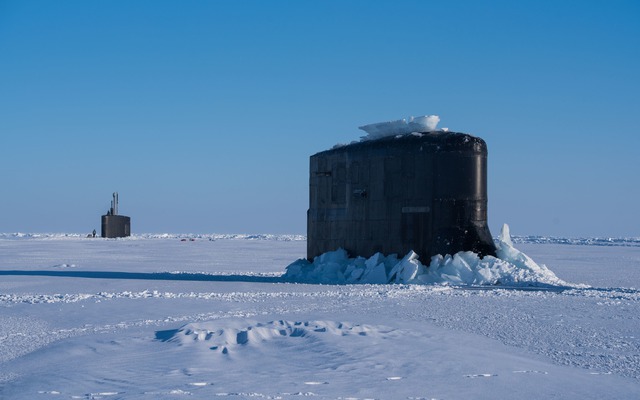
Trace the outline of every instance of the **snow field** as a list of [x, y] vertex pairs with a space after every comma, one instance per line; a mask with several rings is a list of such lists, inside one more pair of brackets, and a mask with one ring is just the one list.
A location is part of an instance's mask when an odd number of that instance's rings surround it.
[[[585, 285], [563, 286], [552, 285], [508, 287], [449, 284], [295, 284], [261, 279], [279, 277], [288, 263], [305, 255], [305, 241], [226, 239], [182, 242], [175, 236], [168, 238], [138, 238], [130, 240], [91, 240], [77, 237], [0, 239], [0, 398], [18, 399], [101, 398], [105, 399], [246, 398], [390, 399], [535, 398], [634, 398], [640, 387], [640, 292], [640, 247], [536, 244], [518, 244], [536, 261], [543, 260], [562, 281]], [[174, 280], [132, 279], [131, 272], [147, 274], [174, 272]], [[5, 274], [9, 271], [61, 271], [59, 276]], [[95, 272], [92, 279], [72, 275], [79, 271]], [[226, 280], [204, 280], [222, 275]], [[194, 280], [179, 280], [186, 275]]]

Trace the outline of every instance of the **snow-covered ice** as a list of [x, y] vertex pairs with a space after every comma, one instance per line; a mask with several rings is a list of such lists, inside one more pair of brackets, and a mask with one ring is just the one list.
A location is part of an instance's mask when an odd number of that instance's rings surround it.
[[[640, 384], [640, 239], [585, 239], [514, 237], [511, 244], [504, 233], [498, 241], [504, 254], [482, 267], [470, 253], [439, 259], [422, 268], [436, 266], [436, 277], [415, 273], [418, 260], [407, 257], [405, 268], [397, 268], [392, 284], [366, 284], [363, 267], [357, 284], [316, 284], [290, 283], [282, 276], [286, 266], [305, 255], [306, 243], [302, 237], [270, 235], [142, 235], [116, 240], [93, 239], [71, 234], [0, 234], [0, 399], [97, 399], [254, 398], [291, 399], [310, 397], [321, 399], [443, 399], [636, 398]], [[375, 281], [375, 267], [384, 263], [382, 255], [371, 261], [370, 281]], [[346, 276], [356, 276], [355, 267]]]

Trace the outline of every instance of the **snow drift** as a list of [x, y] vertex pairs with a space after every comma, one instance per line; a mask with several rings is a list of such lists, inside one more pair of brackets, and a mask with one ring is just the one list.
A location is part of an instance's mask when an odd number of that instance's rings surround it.
[[258, 345], [262, 343], [289, 337], [294, 338], [314, 337], [318, 334], [324, 334], [328, 333], [339, 337], [350, 336], [366, 336], [383, 337], [394, 329], [383, 327], [354, 324], [347, 322], [321, 321], [292, 321], [278, 320], [265, 323], [257, 323], [246, 326], [241, 326], [232, 324], [227, 326], [221, 325], [219, 321], [211, 321], [200, 323], [188, 323], [176, 330], [156, 331], [156, 339], [165, 342], [174, 342], [182, 346], [202, 344], [211, 350], [226, 354], [240, 346], [247, 345]]
[[367, 259], [363, 257], [349, 258], [347, 252], [341, 249], [323, 254], [315, 258], [312, 263], [304, 259], [298, 260], [287, 267], [283, 278], [291, 282], [333, 284], [352, 284], [357, 283], [380, 284], [392, 283], [411, 284], [491, 285], [518, 286], [564, 286], [568, 285], [545, 266], [536, 264], [530, 257], [513, 247], [508, 225], [504, 224], [497, 243], [497, 257], [487, 256], [481, 259], [478, 254], [468, 251], [445, 256], [439, 255], [433, 256], [428, 266], [423, 265], [415, 252], [411, 251], [401, 259], [394, 255], [385, 256], [378, 253]]

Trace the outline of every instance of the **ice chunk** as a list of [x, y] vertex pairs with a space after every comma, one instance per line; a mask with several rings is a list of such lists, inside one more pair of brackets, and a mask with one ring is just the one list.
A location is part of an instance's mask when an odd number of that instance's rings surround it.
[[511, 272], [510, 276], [517, 280], [520, 279], [525, 279], [525, 273], [528, 280], [554, 285], [566, 285], [567, 283], [556, 277], [557, 276], [544, 265], [537, 265], [531, 258], [514, 247], [511, 239], [509, 226], [504, 223], [498, 240], [496, 253], [499, 259], [511, 264], [515, 267]]
[[429, 116], [412, 117], [405, 119], [370, 124], [359, 127], [361, 129], [369, 134], [361, 139], [365, 140], [371, 140], [378, 139], [383, 137], [409, 134], [413, 132], [428, 132], [435, 131], [440, 120], [439, 116], [435, 115], [427, 115]]
[[394, 255], [385, 257], [380, 252], [365, 260], [363, 257], [349, 258], [346, 250], [340, 249], [317, 256], [312, 263], [306, 260], [299, 260], [288, 266], [282, 278], [291, 282], [336, 284], [369, 283], [381, 284], [388, 283], [413, 284], [489, 285], [524, 286], [569, 286], [545, 266], [536, 264], [530, 257], [513, 247], [508, 225], [504, 224], [497, 245], [497, 257], [487, 256], [482, 258], [474, 252], [466, 251], [450, 255], [437, 255], [432, 257], [428, 266], [422, 265], [416, 252], [410, 251], [400, 260]]

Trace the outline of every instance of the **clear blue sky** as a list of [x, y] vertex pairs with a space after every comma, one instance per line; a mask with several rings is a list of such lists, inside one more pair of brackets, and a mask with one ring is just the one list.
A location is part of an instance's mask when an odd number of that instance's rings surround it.
[[511, 225], [512, 233], [566, 236], [640, 236], [640, 172], [638, 115], [640, 111], [640, 1], [241, 1], [0, 1], [0, 232], [88, 232], [100, 228], [100, 215], [107, 211], [113, 190], [120, 193], [120, 213], [132, 217], [132, 232], [217, 233], [305, 233], [308, 202], [308, 156], [360, 137], [359, 125], [417, 115], [438, 114], [441, 126], [483, 137], [489, 146], [489, 225], [496, 236], [503, 221]]

